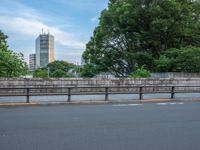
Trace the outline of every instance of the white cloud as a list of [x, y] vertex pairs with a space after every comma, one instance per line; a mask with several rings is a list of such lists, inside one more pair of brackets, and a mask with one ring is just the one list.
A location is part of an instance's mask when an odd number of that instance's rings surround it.
[[92, 17], [90, 20], [92, 21], [90, 22], [96, 23], [98, 21], [98, 17], [96, 16]]
[[[70, 50], [75, 50], [82, 51], [85, 49], [85, 45], [86, 41], [82, 40], [80, 40], [81, 38], [79, 34], [69, 32], [61, 29], [62, 24], [57, 25], [53, 25], [48, 23], [49, 20], [53, 20], [53, 18], [49, 16], [42, 16], [41, 13], [34, 9], [23, 5], [21, 3], [8, 0], [9, 1], [2, 1], [4, 2], [0, 8], [0, 29], [7, 33], [9, 33], [14, 36], [12, 37], [8, 37], [10, 38], [14, 41], [15, 40], [23, 39], [25, 41], [32, 40], [33, 44], [40, 31], [43, 29], [46, 30], [48, 29], [53, 36], [54, 34], [56, 44], [59, 44], [65, 46], [67, 50], [68, 49], [70, 55]], [[3, 4], [6, 5], [10, 5], [6, 7], [4, 7]], [[80, 59], [80, 55], [76, 55], [79, 56]], [[25, 55], [28, 55], [28, 51], [27, 54]], [[8, 9], [9, 6], [9, 11]]]
[[66, 55], [71, 56], [81, 56], [82, 54], [82, 52], [71, 52], [67, 53], [60, 52], [56, 53], [58, 54], [66, 56]]
[[5, 30], [9, 30], [9, 32], [13, 32], [13, 33], [22, 35], [27, 36], [36, 37], [38, 34], [42, 29], [42, 28], [47, 30], [48, 29], [52, 35], [53, 34], [55, 37], [55, 41], [56, 41], [65, 46], [71, 47], [74, 48], [84, 49], [85, 47], [85, 43], [76, 39], [76, 36], [71, 33], [66, 32], [57, 27], [51, 26], [48, 25], [39, 20], [33, 20], [32, 18], [18, 17], [5, 16], [5, 17], [0, 16], [0, 27]]

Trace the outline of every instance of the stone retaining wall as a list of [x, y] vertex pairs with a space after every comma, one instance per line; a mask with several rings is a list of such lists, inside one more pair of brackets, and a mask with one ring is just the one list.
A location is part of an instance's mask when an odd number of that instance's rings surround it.
[[173, 85], [177, 86], [178, 85], [200, 85], [200, 78], [170, 78], [152, 79], [129, 79], [131, 78], [121, 79], [116, 78], [114, 79], [99, 79], [93, 78], [89, 79], [81, 78], [58, 78], [60, 79], [52, 78], [47, 79], [35, 78], [0, 78], [0, 87], [29, 87], [48, 86], [96, 86], [117, 86], [136, 85], [134, 86], [141, 85], [163, 85], [161, 86]]

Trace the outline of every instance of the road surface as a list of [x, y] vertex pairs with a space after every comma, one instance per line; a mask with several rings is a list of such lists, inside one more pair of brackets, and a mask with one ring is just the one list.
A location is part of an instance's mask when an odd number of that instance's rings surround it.
[[140, 105], [134, 104], [129, 105], [125, 104], [105, 105], [82, 105], [48, 106], [27, 107], [5, 108], [0, 108], [0, 149], [3, 150], [196, 150], [200, 149], [200, 102], [192, 102], [190, 103], [160, 103], [144, 104]]

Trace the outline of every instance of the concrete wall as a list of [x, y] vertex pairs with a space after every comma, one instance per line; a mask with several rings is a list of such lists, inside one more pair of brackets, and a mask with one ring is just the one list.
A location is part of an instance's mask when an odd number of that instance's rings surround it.
[[162, 73], [156, 72], [158, 73], [151, 73], [151, 78], [200, 78], [200, 73], [188, 73], [174, 72], [160, 72]]
[[94, 78], [90, 79], [76, 78], [72, 78], [68, 79], [64, 78], [57, 79], [53, 78], [48, 79], [34, 78], [29, 79], [28, 77], [27, 79], [21, 78], [0, 78], [0, 87], [22, 87], [26, 86], [30, 87], [41, 86], [109, 86], [109, 85], [113, 86], [128, 85], [163, 85], [161, 86], [168, 85], [200, 85], [200, 78], [170, 78], [150, 79], [152, 78], [144, 79], [129, 79], [131, 78], [123, 79], [98, 79]]

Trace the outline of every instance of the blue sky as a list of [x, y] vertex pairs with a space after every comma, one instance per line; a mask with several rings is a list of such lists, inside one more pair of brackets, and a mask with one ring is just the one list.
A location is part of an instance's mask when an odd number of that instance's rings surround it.
[[43, 28], [45, 31], [49, 30], [51, 34], [53, 34], [55, 38], [55, 59], [68, 61], [74, 63], [80, 62], [81, 55], [85, 49], [85, 45], [89, 40], [93, 33], [94, 28], [98, 25], [98, 19], [102, 10], [106, 8], [109, 0], [1, 0], [0, 11], [0, 28], [8, 37], [8, 43], [11, 49], [17, 52], [22, 52], [25, 56], [25, 60], [28, 61], [29, 54], [35, 52], [35, 40]]

